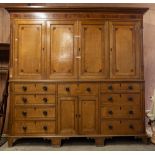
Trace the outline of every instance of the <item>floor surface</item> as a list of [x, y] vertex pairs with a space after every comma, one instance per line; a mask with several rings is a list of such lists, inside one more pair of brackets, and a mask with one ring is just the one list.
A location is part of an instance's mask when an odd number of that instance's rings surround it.
[[102, 147], [96, 147], [94, 143], [94, 140], [89, 140], [85, 138], [71, 138], [68, 140], [62, 140], [62, 146], [58, 148], [56, 148], [52, 147], [50, 142], [49, 140], [37, 139], [20, 139], [15, 142], [13, 147], [8, 147], [6, 142], [3, 146], [0, 147], [0, 151], [155, 151], [155, 145], [151, 144], [145, 144], [140, 140], [135, 140], [134, 138], [130, 137], [114, 137], [116, 138], [106, 140], [106, 145]]

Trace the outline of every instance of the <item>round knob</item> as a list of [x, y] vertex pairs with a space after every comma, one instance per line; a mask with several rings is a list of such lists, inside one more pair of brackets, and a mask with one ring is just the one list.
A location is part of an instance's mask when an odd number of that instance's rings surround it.
[[91, 88], [87, 88], [87, 90], [86, 88], [87, 92], [91, 92]]
[[108, 113], [111, 115], [114, 113], [110, 110]]
[[27, 127], [25, 126], [23, 126], [23, 130], [26, 131], [27, 129]]
[[133, 114], [133, 111], [131, 110], [130, 109], [129, 114]]
[[129, 126], [130, 129], [134, 129], [134, 127], [131, 123]]
[[111, 130], [114, 128], [112, 127], [114, 126], [110, 125], [107, 127]]
[[27, 112], [23, 111], [22, 114], [23, 116], [27, 116]]
[[47, 126], [44, 126], [43, 128], [46, 132], [48, 130]]
[[67, 92], [70, 92], [70, 88], [68, 86], [66, 89]]
[[128, 97], [128, 101], [133, 101], [133, 98], [132, 97]]
[[130, 84], [128, 87], [129, 90], [132, 90], [133, 88], [132, 84], [131, 86]]
[[43, 90], [46, 91], [48, 90], [48, 87], [47, 86], [43, 86]]
[[48, 99], [47, 98], [43, 98], [44, 103], [47, 103]]
[[24, 103], [27, 103], [27, 98], [23, 97], [22, 100]]
[[23, 91], [27, 91], [27, 87], [25, 86], [22, 87]]
[[113, 88], [112, 85], [109, 85], [108, 88], [110, 90], [114, 89]]
[[108, 101], [113, 101], [113, 99], [111, 95], [108, 99]]
[[43, 115], [46, 116], [47, 116], [48, 112], [47, 114], [47, 111], [43, 111]]

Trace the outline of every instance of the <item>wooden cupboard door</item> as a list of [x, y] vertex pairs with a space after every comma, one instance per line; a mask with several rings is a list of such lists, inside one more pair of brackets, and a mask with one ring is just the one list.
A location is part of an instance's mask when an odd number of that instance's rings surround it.
[[98, 98], [94, 96], [83, 96], [83, 97], [81, 96], [79, 100], [79, 133], [82, 134], [97, 134], [98, 132], [98, 121], [99, 123], [98, 114], [99, 114], [98, 109]]
[[48, 54], [47, 58], [48, 68], [48, 75], [50, 79], [66, 79], [64, 78], [71, 79], [76, 79], [77, 77], [77, 67], [75, 59], [77, 48], [77, 42], [74, 36], [76, 35], [77, 27], [77, 23], [74, 21], [47, 21], [47, 44]]
[[107, 78], [107, 77], [109, 73], [109, 57], [107, 47], [108, 49], [108, 23], [104, 21], [81, 21], [80, 24], [80, 43], [81, 51], [79, 51], [79, 55], [81, 55], [80, 66], [80, 78], [83, 79], [100, 79]]
[[111, 78], [123, 78], [127, 79], [134, 78], [140, 78], [140, 66], [141, 52], [141, 48], [140, 29], [140, 22], [117, 22], [113, 21], [115, 22], [110, 22], [110, 51], [111, 49], [110, 59], [111, 69], [110, 73]]
[[77, 97], [59, 97], [58, 102], [58, 134], [68, 135], [77, 134], [77, 114], [78, 106]]
[[15, 35], [13, 36], [15, 44], [13, 55], [14, 54], [13, 60], [14, 64], [14, 68], [15, 76], [16, 78], [25, 79], [41, 79], [41, 78], [44, 74], [43, 75], [44, 69], [44, 45], [45, 25], [44, 21], [30, 20], [19, 20], [15, 21], [15, 29], [14, 27]]

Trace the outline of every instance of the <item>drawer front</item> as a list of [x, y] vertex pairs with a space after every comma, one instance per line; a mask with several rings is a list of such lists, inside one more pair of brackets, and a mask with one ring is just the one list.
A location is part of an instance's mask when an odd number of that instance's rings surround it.
[[73, 95], [74, 96], [78, 94], [78, 85], [76, 84], [59, 84], [58, 87], [58, 95], [62, 95], [69, 96]]
[[31, 92], [35, 92], [36, 91], [35, 84], [30, 84], [24, 83], [20, 84], [22, 83], [18, 84], [15, 84], [14, 87], [14, 91], [18, 93], [22, 93]]
[[101, 109], [101, 117], [104, 118], [140, 118], [141, 116], [141, 110], [139, 106], [123, 106], [119, 105], [121, 106], [103, 106]]
[[102, 105], [109, 104], [107, 105], [112, 104], [120, 104], [121, 103], [121, 99], [120, 94], [105, 94], [103, 95], [102, 93], [101, 98], [101, 103]]
[[109, 120], [111, 121], [107, 120], [103, 120], [101, 123], [101, 134], [110, 135], [124, 135], [128, 134], [129, 135], [136, 134], [140, 134], [144, 133], [144, 125], [142, 121], [140, 120]]
[[140, 92], [141, 88], [141, 84], [137, 83], [102, 83], [101, 86], [101, 92], [108, 92], [117, 91], [121, 91], [136, 92]]
[[56, 100], [55, 95], [36, 95], [36, 103], [41, 104], [56, 104]]
[[102, 83], [101, 86], [101, 92], [110, 92], [114, 91], [121, 90], [121, 83]]
[[45, 118], [43, 119], [50, 118], [55, 118], [55, 106], [51, 106], [53, 107], [44, 108], [40, 107], [35, 108], [37, 107], [16, 107], [15, 110], [15, 119], [18, 120], [28, 119], [35, 118]]
[[124, 94], [112, 94], [108, 93], [110, 94], [102, 94], [101, 97], [101, 104], [103, 105], [107, 105], [105, 104], [109, 105], [112, 104], [110, 105], [116, 104], [120, 104], [131, 105], [140, 104], [140, 94], [132, 94], [134, 93], [130, 94], [132, 93]]
[[36, 104], [36, 99], [35, 95], [16, 95], [15, 98], [15, 104], [24, 104], [22, 105], [31, 104]]
[[122, 90], [126, 91], [124, 90], [129, 91], [138, 91], [138, 93], [141, 89], [141, 85], [138, 83], [122, 83], [121, 86], [121, 90]]
[[36, 84], [36, 91], [42, 93], [50, 93], [55, 94], [56, 92], [56, 85], [54, 84], [49, 84], [40, 83]]
[[121, 103], [124, 104], [132, 105], [139, 104], [140, 106], [140, 99], [141, 95], [139, 94], [121, 94]]
[[99, 89], [98, 84], [93, 84], [89, 83], [91, 84], [87, 83], [89, 84], [80, 84], [79, 87], [79, 91], [80, 95], [98, 95]]
[[44, 134], [53, 133], [54, 135], [55, 131], [55, 121], [24, 121], [26, 122], [22, 121], [16, 121], [15, 124], [15, 134]]
[[15, 104], [27, 105], [34, 104], [32, 105], [37, 104], [55, 104], [55, 95], [16, 95], [15, 98]]

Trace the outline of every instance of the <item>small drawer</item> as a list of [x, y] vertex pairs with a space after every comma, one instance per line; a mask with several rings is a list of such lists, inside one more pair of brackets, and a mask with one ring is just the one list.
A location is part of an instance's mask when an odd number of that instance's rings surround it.
[[55, 104], [56, 103], [55, 99], [55, 95], [36, 95], [36, 103], [39, 104]]
[[103, 119], [101, 123], [101, 134], [110, 135], [125, 135], [129, 134], [127, 135], [134, 134], [140, 134], [144, 133], [144, 125], [142, 121], [140, 120], [109, 120]]
[[32, 105], [37, 104], [55, 104], [55, 95], [16, 95], [15, 98], [15, 104], [20, 104], [27, 105], [34, 104]]
[[35, 118], [40, 118], [44, 119], [49, 118], [55, 118], [55, 106], [51, 106], [53, 107], [44, 108], [40, 107], [16, 107], [15, 110], [15, 119], [18, 120], [30, 119]]
[[121, 90], [121, 83], [102, 83], [101, 86], [101, 92], [108, 92], [117, 91]]
[[79, 91], [80, 95], [98, 95], [99, 89], [98, 84], [94, 84], [90, 83], [91, 84], [88, 83], [86, 84], [80, 84], [79, 87]]
[[108, 93], [110, 94], [102, 94], [101, 97], [101, 103], [102, 105], [109, 104], [107, 105], [112, 104], [120, 104], [121, 102], [121, 98], [120, 94], [112, 94]]
[[121, 102], [122, 104], [131, 105], [140, 104], [140, 99], [141, 95], [139, 94], [121, 94]]
[[14, 91], [18, 93], [22, 93], [31, 92], [35, 92], [36, 91], [35, 84], [31, 84], [23, 83], [21, 84], [15, 84], [14, 87]]
[[47, 84], [42, 83], [38, 83], [37, 85], [36, 83], [36, 91], [42, 93], [48, 93], [46, 92], [53, 94], [57, 93], [56, 92], [56, 88], [55, 84], [49, 84], [45, 83]]
[[122, 105], [124, 106], [119, 105], [121, 106], [117, 106], [113, 105], [115, 106], [105, 106], [101, 108], [101, 117], [104, 118], [140, 118], [141, 116], [141, 110], [139, 109], [142, 109], [138, 106], [126, 106]]
[[21, 104], [25, 105], [30, 104], [36, 104], [36, 99], [35, 95], [16, 95], [15, 98], [15, 104]]
[[49, 121], [24, 121], [26, 122], [22, 121], [16, 121], [15, 124], [15, 134], [44, 134], [53, 133], [54, 135], [55, 131], [55, 121], [51, 121], [53, 120]]
[[65, 95], [71, 96], [72, 95], [73, 96], [78, 94], [78, 88], [77, 84], [59, 84], [58, 87], [58, 95], [63, 95], [67, 96]]
[[128, 91], [130, 91], [133, 92], [131, 91], [135, 92], [133, 91], [139, 92], [141, 88], [141, 85], [138, 83], [122, 83], [121, 86], [121, 90]]

